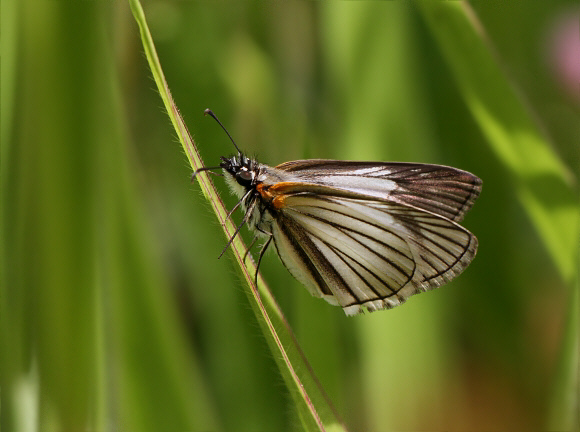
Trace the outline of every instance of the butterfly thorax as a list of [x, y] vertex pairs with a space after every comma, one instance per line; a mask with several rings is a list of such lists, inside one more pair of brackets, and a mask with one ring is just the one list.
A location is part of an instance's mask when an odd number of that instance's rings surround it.
[[[248, 222], [249, 227], [253, 229], [256, 227], [268, 230], [271, 219], [266, 211], [268, 204], [259, 199], [260, 195], [257, 188], [262, 182], [260, 176], [263, 165], [253, 159], [249, 158], [242, 154], [239, 154], [228, 158], [222, 156], [220, 166], [223, 169], [225, 178], [231, 190], [242, 200], [241, 205], [244, 213], [251, 209], [252, 213]], [[254, 201], [257, 201], [255, 206], [251, 206]]]
[[241, 154], [227, 158], [222, 156], [220, 166], [224, 171], [224, 173], [229, 185], [240, 198], [247, 193], [250, 189], [254, 189], [256, 185], [259, 172], [259, 164], [254, 160], [247, 157]]

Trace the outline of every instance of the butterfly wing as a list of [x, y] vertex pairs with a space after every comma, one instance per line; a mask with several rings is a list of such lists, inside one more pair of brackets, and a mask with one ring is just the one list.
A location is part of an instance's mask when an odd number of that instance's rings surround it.
[[419, 208], [394, 202], [335, 196], [306, 192], [304, 187], [302, 192], [278, 196], [277, 204], [278, 215], [272, 226], [272, 233], [279, 256], [290, 272], [309, 289], [312, 294], [342, 307], [347, 315], [361, 313], [363, 307], [369, 311], [394, 307], [402, 303], [413, 294], [435, 288], [452, 279], [463, 271], [474, 257], [477, 249], [477, 239], [467, 230], [450, 220]]
[[384, 199], [405, 205], [411, 205], [417, 208], [431, 212], [457, 222], [461, 221], [466, 213], [473, 205], [481, 190], [482, 181], [469, 172], [450, 167], [438, 165], [395, 162], [380, 163], [313, 159], [287, 162], [274, 168], [296, 178], [296, 182], [285, 184], [285, 193], [297, 192], [303, 187], [303, 183], [319, 186], [318, 194], [335, 195], [339, 189], [343, 195], [350, 192], [353, 197], [358, 195]]

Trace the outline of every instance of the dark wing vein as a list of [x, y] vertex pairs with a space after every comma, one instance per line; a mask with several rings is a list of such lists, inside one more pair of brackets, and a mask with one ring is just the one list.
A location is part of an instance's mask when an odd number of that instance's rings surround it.
[[[345, 221], [354, 221], [360, 224], [368, 224], [373, 226], [378, 229], [384, 230], [384, 227], [376, 224], [371, 224], [350, 214], [336, 210], [332, 210], [335, 214], [341, 218], [333, 221], [328, 218], [307, 214], [312, 218], [328, 224], [342, 231], [342, 233], [360, 244], [371, 253], [382, 259], [387, 260], [387, 258], [371, 247], [368, 244], [356, 239], [353, 235], [357, 234], [363, 237], [368, 241], [376, 243], [381, 246], [388, 249], [399, 256], [399, 259], [405, 259], [409, 260], [413, 268], [409, 271], [404, 269], [397, 261], [388, 260], [390, 265], [396, 269], [400, 273], [406, 277], [409, 276], [405, 283], [409, 281], [415, 266], [412, 260], [412, 256], [408, 256], [399, 249], [389, 244], [382, 241], [378, 238], [374, 238], [361, 230], [356, 230], [346, 224]], [[391, 230], [390, 233], [398, 238], [403, 242], [406, 240], [396, 232]], [[331, 202], [325, 198], [320, 197], [319, 199], [329, 202]], [[315, 208], [325, 211], [320, 206]], [[338, 222], [342, 219], [343, 222]]]

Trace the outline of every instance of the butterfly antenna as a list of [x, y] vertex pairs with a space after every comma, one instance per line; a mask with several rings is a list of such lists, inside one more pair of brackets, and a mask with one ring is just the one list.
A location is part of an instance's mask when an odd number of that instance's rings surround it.
[[191, 179], [191, 182], [193, 182], [198, 174], [201, 172], [208, 171], [212, 174], [220, 176], [222, 176], [221, 174], [212, 172], [211, 170], [218, 169], [222, 168], [219, 166], [215, 166], [217, 167], [203, 167], [196, 170], [194, 172]]
[[217, 117], [209, 108], [204, 111], [204, 115], [210, 115], [221, 127], [226, 133], [237, 150], [240, 155], [242, 154], [241, 150], [238, 147], [230, 134]]

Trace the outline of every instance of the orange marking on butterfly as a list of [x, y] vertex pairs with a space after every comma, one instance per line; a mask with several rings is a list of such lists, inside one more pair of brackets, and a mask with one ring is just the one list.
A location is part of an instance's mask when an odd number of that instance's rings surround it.
[[283, 194], [288, 192], [292, 192], [298, 187], [303, 186], [303, 183], [297, 182], [281, 182], [271, 185], [269, 189], [274, 195], [278, 195]]
[[284, 202], [287, 197], [287, 195], [278, 195], [277, 197], [272, 200], [271, 205], [276, 209], [278, 209], [286, 207], [285, 203]]
[[270, 186], [266, 185], [263, 183], [259, 183], [256, 187], [256, 189], [260, 194], [263, 199], [267, 202], [271, 201], [274, 197], [270, 192], [269, 190]]
[[279, 209], [285, 207], [284, 201], [287, 196], [286, 192], [293, 190], [299, 183], [293, 182], [281, 182], [271, 185], [266, 185], [262, 183], [256, 186], [256, 190], [259, 192], [263, 199], [276, 209]]

